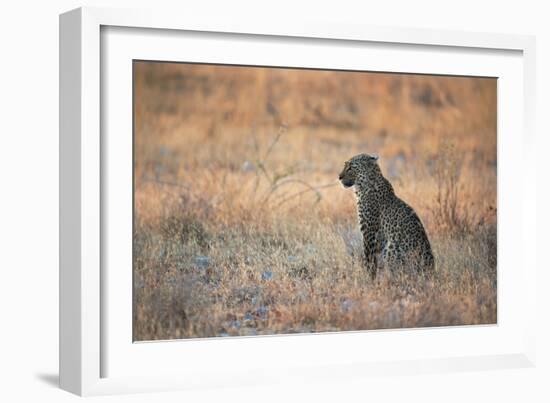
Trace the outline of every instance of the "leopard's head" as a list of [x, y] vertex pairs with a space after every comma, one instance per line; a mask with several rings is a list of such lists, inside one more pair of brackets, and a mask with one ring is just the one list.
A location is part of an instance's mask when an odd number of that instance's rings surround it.
[[366, 175], [374, 170], [379, 170], [377, 162], [378, 156], [363, 154], [359, 154], [346, 161], [343, 169], [339, 176], [339, 178], [344, 187], [350, 187], [355, 185], [361, 175]]

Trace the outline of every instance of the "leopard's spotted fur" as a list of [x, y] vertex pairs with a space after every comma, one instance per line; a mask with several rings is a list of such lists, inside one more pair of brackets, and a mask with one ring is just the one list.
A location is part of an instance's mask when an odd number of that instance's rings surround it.
[[418, 216], [411, 207], [395, 195], [392, 185], [382, 174], [377, 161], [377, 157], [366, 154], [359, 154], [346, 162], [343, 170], [340, 174], [339, 178], [345, 187], [355, 186], [360, 229], [363, 235], [363, 240], [366, 266], [373, 279], [380, 264], [392, 270], [399, 269], [413, 268], [421, 272], [430, 272], [434, 270], [434, 258], [426, 232]]

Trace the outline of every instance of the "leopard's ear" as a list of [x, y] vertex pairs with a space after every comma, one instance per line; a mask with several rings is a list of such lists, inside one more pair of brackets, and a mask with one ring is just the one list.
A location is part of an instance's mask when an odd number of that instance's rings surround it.
[[376, 154], [374, 154], [370, 157], [374, 160], [377, 161], [379, 158], [380, 157]]

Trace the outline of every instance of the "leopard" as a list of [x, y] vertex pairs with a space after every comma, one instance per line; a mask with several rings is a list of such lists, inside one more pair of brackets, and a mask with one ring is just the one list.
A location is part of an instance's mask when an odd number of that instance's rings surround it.
[[371, 278], [375, 279], [378, 271], [387, 268], [390, 273], [398, 270], [429, 275], [435, 271], [435, 260], [427, 233], [419, 217], [412, 207], [396, 195], [392, 185], [383, 175], [378, 162], [378, 156], [364, 153], [353, 156], [344, 163], [344, 167], [338, 177], [344, 188], [355, 187], [355, 191], [359, 226], [363, 237], [364, 263]]

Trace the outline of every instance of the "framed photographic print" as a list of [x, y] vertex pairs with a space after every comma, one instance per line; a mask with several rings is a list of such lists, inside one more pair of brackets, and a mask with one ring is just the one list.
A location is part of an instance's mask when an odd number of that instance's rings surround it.
[[203, 20], [164, 13], [86, 8], [64, 13], [60, 19], [60, 244], [60, 380], [62, 388], [85, 395], [294, 381], [295, 377], [328, 380], [379, 373], [394, 374], [530, 366], [534, 361], [533, 322], [535, 267], [526, 233], [534, 227], [531, 196], [532, 102], [534, 83], [534, 39], [526, 36], [332, 25]]

